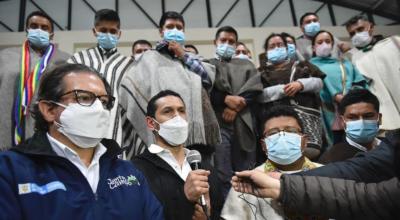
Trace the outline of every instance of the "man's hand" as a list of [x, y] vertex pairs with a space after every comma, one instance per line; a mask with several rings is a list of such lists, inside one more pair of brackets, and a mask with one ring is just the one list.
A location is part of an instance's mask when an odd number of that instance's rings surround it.
[[237, 115], [237, 112], [229, 108], [225, 108], [222, 115], [224, 121], [228, 123], [232, 123], [235, 119]]
[[[197, 203], [196, 202], [194, 213], [192, 217], [192, 220], [206, 220], [207, 218], [201, 205]], [[207, 211], [207, 215], [210, 216], [211, 214], [211, 207], [209, 193], [208, 193], [204, 195], [205, 197], [206, 203], [208, 208]]]
[[338, 43], [337, 45], [341, 52], [344, 53], [350, 50], [351, 49], [351, 45], [349, 43], [345, 42], [341, 41], [343, 42]]
[[292, 97], [294, 96], [300, 91], [304, 88], [302, 83], [298, 81], [293, 82], [289, 83], [284, 86], [284, 92], [287, 96]]
[[209, 173], [210, 175], [210, 171], [200, 169], [198, 170], [191, 171], [186, 179], [184, 186], [184, 192], [186, 197], [189, 201], [196, 202], [198, 201], [201, 195], [206, 194], [207, 194], [209, 190], [208, 177]]
[[247, 105], [245, 99], [243, 97], [239, 96], [227, 95], [224, 101], [227, 106], [232, 109], [236, 111], [237, 112], [239, 112]]
[[260, 197], [278, 199], [280, 192], [280, 181], [271, 177], [267, 174], [263, 172], [256, 170], [252, 170], [248, 171], [236, 172], [231, 181], [232, 186], [236, 192], [248, 193]]
[[340, 103], [342, 100], [344, 96], [343, 94], [336, 94], [334, 98], [334, 100], [338, 103]]
[[182, 59], [185, 53], [185, 52], [182, 46], [178, 43], [174, 41], [172, 41], [168, 43], [168, 49], [174, 53], [176, 57]]
[[192, 220], [207, 220], [207, 217], [204, 212], [201, 206], [202, 205], [196, 204], [195, 203], [195, 208], [192, 218]]

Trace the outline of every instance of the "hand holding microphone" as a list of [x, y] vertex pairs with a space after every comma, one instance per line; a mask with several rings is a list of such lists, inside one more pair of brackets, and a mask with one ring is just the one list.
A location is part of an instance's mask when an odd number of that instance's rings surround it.
[[195, 202], [199, 201], [200, 205], [207, 211], [207, 203], [204, 195], [209, 193], [208, 175], [210, 174], [210, 171], [204, 170], [199, 168], [201, 161], [201, 157], [200, 153], [196, 150], [191, 150], [187, 156], [187, 160], [191, 166], [193, 170], [189, 174], [186, 180], [184, 187], [184, 191], [186, 196], [189, 201]]

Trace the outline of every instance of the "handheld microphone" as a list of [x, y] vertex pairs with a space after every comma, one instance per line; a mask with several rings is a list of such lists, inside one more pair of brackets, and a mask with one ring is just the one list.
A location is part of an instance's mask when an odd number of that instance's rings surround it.
[[[193, 170], [195, 170], [199, 169], [199, 165], [200, 165], [202, 159], [200, 154], [199, 151], [195, 150], [190, 150], [187, 156], [187, 160], [188, 162], [191, 166]], [[200, 202], [201, 206], [207, 210], [207, 206], [206, 201], [204, 195], [201, 195], [200, 200]], [[207, 216], [207, 212], [205, 212], [206, 214]]]

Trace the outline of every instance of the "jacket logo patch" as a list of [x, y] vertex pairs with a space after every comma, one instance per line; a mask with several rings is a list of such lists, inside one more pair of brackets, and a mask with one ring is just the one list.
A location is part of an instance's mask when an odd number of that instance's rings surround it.
[[54, 181], [47, 184], [40, 186], [35, 183], [30, 183], [18, 184], [19, 195], [33, 193], [37, 193], [41, 195], [43, 195], [59, 189], [59, 190], [63, 190], [66, 191], [66, 187], [65, 186], [62, 182], [58, 181]]
[[123, 185], [129, 186], [134, 185], [140, 186], [140, 183], [136, 177], [132, 175], [127, 176], [127, 177], [118, 175], [120, 176], [117, 177], [112, 179], [109, 178], [107, 181], [109, 185], [110, 189], [113, 189]]

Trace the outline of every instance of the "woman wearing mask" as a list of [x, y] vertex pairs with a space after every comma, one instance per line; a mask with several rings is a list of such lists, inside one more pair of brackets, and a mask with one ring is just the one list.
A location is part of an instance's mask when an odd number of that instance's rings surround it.
[[[307, 147], [304, 154], [311, 159], [315, 158], [319, 155], [322, 140], [321, 139], [322, 130], [320, 124], [320, 102], [318, 94], [323, 85], [322, 79], [326, 76], [316, 67], [307, 61], [295, 61], [288, 58], [287, 49], [287, 40], [280, 34], [272, 33], [266, 40], [267, 57], [266, 66], [260, 71], [263, 88], [263, 93], [257, 98], [260, 105], [258, 119], [261, 119], [262, 115], [274, 105], [290, 105], [294, 107], [298, 113], [305, 127], [305, 133], [308, 137]], [[259, 128], [263, 127], [260, 124]]]
[[297, 50], [296, 46], [296, 42], [295, 37], [285, 32], [282, 32], [281, 35], [285, 38], [287, 42], [287, 46], [288, 56], [290, 59], [303, 61], [305, 60], [304, 58], [298, 50]]
[[333, 36], [330, 32], [321, 30], [315, 35], [312, 41], [313, 57], [310, 61], [313, 64], [319, 67], [326, 75], [324, 79], [324, 86], [320, 93], [320, 95], [322, 102], [322, 114], [327, 140], [329, 145], [342, 141], [344, 134], [344, 130], [343, 125], [339, 119], [339, 115], [337, 110], [337, 106], [341, 101], [346, 92], [355, 86], [365, 88], [367, 87], [365, 79], [352, 64], [350, 61], [343, 59], [339, 59], [331, 57], [332, 48], [334, 44], [334, 40]]

